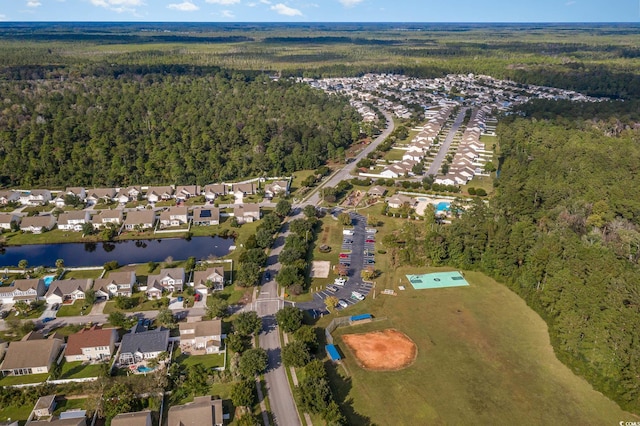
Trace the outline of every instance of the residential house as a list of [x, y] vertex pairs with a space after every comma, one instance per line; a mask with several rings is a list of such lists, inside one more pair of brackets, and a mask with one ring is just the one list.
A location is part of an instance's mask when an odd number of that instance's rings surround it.
[[173, 227], [180, 226], [184, 225], [188, 223], [188, 210], [186, 206], [175, 206], [163, 211], [160, 215], [160, 223], [162, 227]]
[[220, 215], [218, 207], [204, 207], [202, 208], [197, 208], [193, 210], [193, 224], [196, 225], [206, 226], [217, 225], [220, 223]]
[[211, 395], [194, 398], [193, 402], [182, 405], [172, 406], [168, 412], [168, 421], [167, 426], [222, 426], [224, 422], [222, 400], [218, 399], [213, 400]]
[[250, 203], [243, 204], [237, 205], [234, 208], [234, 215], [239, 223], [250, 223], [260, 219], [260, 208], [258, 204]]
[[17, 192], [12, 190], [4, 190], [0, 191], [0, 205], [5, 205], [14, 202], [18, 202], [20, 199], [20, 193]]
[[238, 184], [233, 184], [231, 190], [231, 191], [236, 197], [240, 197], [248, 195], [252, 195], [256, 193], [256, 187], [254, 183], [240, 183]]
[[70, 187], [65, 190], [64, 195], [69, 195], [77, 197], [80, 200], [84, 202], [86, 199], [86, 192], [85, 188], [81, 187]]
[[11, 230], [14, 223], [20, 223], [20, 217], [16, 215], [10, 213], [8, 214], [0, 214], [0, 228], [6, 230]]
[[16, 279], [11, 286], [4, 286], [0, 287], [0, 303], [14, 303], [21, 300], [28, 302], [36, 301], [45, 294], [46, 288], [43, 279]]
[[124, 365], [136, 364], [144, 360], [156, 358], [160, 353], [167, 351], [169, 339], [169, 330], [161, 327], [151, 331], [146, 331], [139, 329], [137, 325], [132, 328], [130, 333], [125, 334], [122, 338], [120, 349], [119, 364]]
[[33, 415], [38, 418], [44, 417], [48, 417], [52, 416], [56, 405], [55, 394], [51, 395], [41, 396], [37, 401], [33, 409]]
[[140, 186], [131, 186], [127, 188], [121, 188], [118, 192], [115, 198], [120, 203], [124, 204], [138, 199], [142, 191]]
[[155, 203], [159, 201], [169, 200], [173, 197], [174, 189], [169, 186], [159, 186], [155, 187], [149, 187], [147, 191], [146, 196], [147, 200], [151, 203]]
[[87, 190], [86, 195], [86, 200], [89, 205], [94, 205], [101, 202], [104, 203], [109, 203], [113, 201], [116, 197], [116, 193], [115, 188], [96, 188]]
[[61, 213], [58, 218], [58, 229], [63, 230], [81, 232], [84, 224], [90, 223], [90, 215], [88, 211], [83, 210], [81, 211], [70, 211]]
[[110, 359], [115, 349], [115, 344], [118, 336], [115, 328], [104, 329], [97, 325], [93, 325], [90, 329], [85, 328], [76, 333], [69, 336], [67, 342], [65, 353], [65, 358], [67, 362], [82, 361], [102, 361]]
[[158, 298], [164, 291], [172, 293], [173, 291], [182, 292], [185, 278], [185, 272], [184, 268], [162, 268], [160, 274], [154, 275], [149, 275], [147, 279], [147, 294], [148, 298]]
[[202, 271], [195, 271], [194, 273], [193, 282], [194, 290], [206, 297], [210, 289], [213, 291], [222, 291], [224, 288], [224, 267], [212, 267]]
[[35, 189], [28, 192], [22, 193], [19, 197], [19, 201], [22, 205], [31, 206], [45, 205], [52, 200], [51, 193], [49, 190], [41, 190]]
[[219, 196], [223, 196], [227, 194], [227, 185], [223, 184], [211, 184], [205, 186], [203, 192], [207, 201], [212, 201]]
[[279, 194], [287, 194], [289, 187], [289, 181], [279, 180], [268, 183], [266, 186], [265, 184], [264, 194], [265, 192], [265, 197], [269, 198], [273, 198], [275, 196]]
[[200, 187], [196, 185], [181, 185], [176, 187], [176, 190], [174, 196], [177, 200], [184, 201], [190, 198], [195, 197], [200, 195]]
[[72, 303], [79, 299], [84, 300], [86, 291], [92, 287], [92, 279], [69, 279], [67, 280], [56, 280], [52, 281], [45, 295], [45, 298], [48, 304], [61, 303], [68, 302]]
[[136, 281], [136, 275], [134, 271], [124, 271], [120, 272], [110, 272], [108, 276], [105, 278], [96, 279], [93, 286], [97, 299], [109, 299], [116, 296], [120, 296], [131, 297]]
[[125, 229], [129, 231], [136, 229], [138, 227], [141, 229], [149, 229], [154, 227], [156, 218], [154, 210], [137, 210], [128, 212], [126, 218], [124, 222]]
[[379, 186], [373, 186], [367, 191], [368, 195], [377, 197], [381, 197], [385, 195], [387, 191], [386, 188]]
[[56, 359], [64, 343], [63, 339], [55, 333], [46, 339], [41, 333], [35, 332], [29, 332], [21, 341], [11, 342], [8, 348], [4, 359], [0, 367], [0, 372], [5, 376], [10, 375], [14, 376], [34, 374], [48, 373], [52, 364]]
[[193, 355], [203, 351], [206, 354], [219, 353], [222, 349], [222, 328], [220, 319], [192, 322], [183, 322], [179, 324], [180, 336], [180, 345], [182, 353], [189, 353]]
[[118, 227], [122, 224], [123, 220], [123, 210], [100, 210], [98, 214], [94, 215], [91, 221], [93, 225], [94, 229], [98, 229], [109, 226], [111, 224], [116, 227]]
[[29, 423], [29, 426], [87, 426], [86, 411], [84, 410], [68, 410], [61, 413], [59, 417], [45, 420], [33, 421]]
[[135, 412], [123, 413], [119, 414], [112, 418], [111, 422], [111, 426], [152, 426], [151, 411], [145, 410], [147, 411]]
[[397, 194], [387, 200], [387, 202], [390, 208], [399, 208], [406, 204], [412, 207], [415, 203], [414, 199], [410, 197], [401, 194]]
[[30, 216], [22, 218], [20, 225], [21, 231], [26, 232], [30, 232], [36, 234], [53, 229], [56, 224], [56, 220], [55, 216], [49, 215], [44, 215], [42, 216]]

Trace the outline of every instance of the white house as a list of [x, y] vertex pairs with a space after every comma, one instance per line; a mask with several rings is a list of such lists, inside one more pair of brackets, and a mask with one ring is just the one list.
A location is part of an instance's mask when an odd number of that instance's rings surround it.
[[118, 227], [122, 224], [123, 220], [123, 214], [122, 210], [101, 210], [98, 214], [94, 215], [91, 221], [95, 229], [100, 229], [111, 224]]
[[234, 215], [239, 223], [250, 223], [260, 219], [260, 208], [258, 204], [250, 203], [243, 204], [237, 205], [234, 208]]
[[106, 278], [100, 278], [95, 280], [93, 287], [97, 298], [102, 299], [109, 299], [116, 296], [120, 296], [131, 297], [137, 279], [134, 271], [123, 271], [121, 272], [110, 272]]
[[185, 279], [185, 272], [184, 268], [162, 268], [160, 274], [154, 275], [149, 275], [147, 278], [147, 296], [150, 298], [157, 298], [158, 294], [158, 290], [160, 290], [160, 295], [164, 290], [171, 293], [175, 291], [182, 292]]
[[77, 232], [82, 231], [83, 225], [90, 222], [90, 215], [88, 211], [81, 210], [83, 211], [70, 211], [61, 213], [58, 218], [58, 228], [61, 230], [75, 231]]
[[193, 211], [193, 225], [200, 225], [205, 226], [218, 225], [220, 222], [220, 215], [218, 207], [204, 207], [202, 208], [195, 208]]
[[46, 291], [45, 285], [43, 279], [17, 279], [9, 286], [0, 286], [0, 303], [14, 303], [21, 300], [28, 302], [35, 301], [44, 295]]
[[52, 281], [45, 295], [45, 298], [48, 304], [70, 302], [72, 303], [79, 299], [83, 300], [85, 297], [85, 292], [92, 287], [92, 279], [71, 279], [67, 280], [56, 280]]
[[188, 223], [188, 210], [186, 206], [175, 206], [170, 208], [167, 210], [162, 212], [159, 219], [162, 227], [171, 227], [180, 226], [184, 225]]
[[140, 229], [146, 229], [153, 228], [155, 221], [156, 216], [154, 210], [139, 210], [128, 212], [126, 218], [124, 222], [125, 229], [130, 231], [136, 229], [136, 227], [140, 227]]
[[177, 200], [184, 201], [192, 197], [200, 196], [200, 187], [196, 185], [181, 185], [176, 187], [176, 190], [174, 195]]
[[21, 231], [26, 232], [31, 232], [35, 234], [41, 233], [43, 230], [47, 231], [52, 229], [56, 224], [56, 220], [55, 216], [49, 215], [44, 215], [42, 216], [32, 216], [24, 217], [21, 222], [20, 227]]
[[[221, 319], [213, 320], [181, 323], [179, 324], [180, 336], [180, 342], [181, 352], [184, 353], [196, 354], [201, 351], [207, 354], [216, 353], [220, 352], [222, 348], [222, 332]], [[195, 353], [190, 352], [195, 350]]]
[[31, 206], [43, 205], [47, 203], [52, 199], [50, 190], [41, 190], [35, 189], [28, 192], [20, 194], [19, 201], [22, 205]]
[[155, 203], [159, 201], [172, 199], [174, 190], [171, 186], [158, 186], [156, 187], [149, 187], [147, 191], [146, 196], [147, 200], [151, 203]]
[[209, 288], [213, 291], [222, 291], [224, 288], [224, 271], [223, 267], [212, 267], [202, 271], [194, 271], [193, 284], [194, 290], [200, 293], [205, 297], [209, 294]]
[[12, 214], [0, 214], [0, 228], [3, 229], [7, 230], [11, 230], [12, 224], [15, 223], [19, 223], [21, 218], [19, 216]]

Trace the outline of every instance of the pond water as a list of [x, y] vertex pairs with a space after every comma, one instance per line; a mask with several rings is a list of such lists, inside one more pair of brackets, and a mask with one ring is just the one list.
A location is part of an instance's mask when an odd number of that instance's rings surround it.
[[38, 245], [8, 246], [0, 252], [0, 267], [16, 267], [21, 259], [26, 259], [30, 267], [41, 266], [54, 267], [57, 259], [63, 259], [65, 266], [71, 267], [94, 266], [101, 266], [107, 262], [115, 260], [120, 264], [145, 263], [150, 261], [159, 262], [170, 256], [177, 260], [182, 260], [192, 256], [199, 260], [204, 260], [211, 256], [220, 257], [227, 255], [234, 244], [234, 239], [217, 237], [194, 237], [189, 240], [178, 238], [174, 239], [130, 240], [117, 242], [77, 243]]

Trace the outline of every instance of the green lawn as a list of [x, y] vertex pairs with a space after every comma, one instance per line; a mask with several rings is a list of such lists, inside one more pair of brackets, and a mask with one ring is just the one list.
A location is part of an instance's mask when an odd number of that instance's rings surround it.
[[6, 386], [23, 384], [38, 383], [44, 382], [49, 376], [48, 372], [41, 374], [35, 374], [19, 376], [6, 376], [0, 379], [0, 386]]
[[402, 160], [403, 155], [407, 152], [406, 151], [397, 149], [391, 149], [384, 155], [383, 159], [390, 161], [397, 161]]
[[468, 188], [472, 187], [478, 189], [476, 188], [481, 188], [485, 190], [489, 194], [493, 193], [494, 189], [493, 184], [493, 178], [485, 176], [476, 176], [466, 185], [462, 187], [463, 192], [467, 192]]
[[143, 292], [136, 292], [131, 296], [139, 299], [140, 303], [132, 309], [126, 310], [122, 310], [117, 308], [114, 301], [107, 301], [103, 312], [105, 315], [115, 311], [120, 311], [128, 313], [133, 313], [141, 311], [155, 310], [159, 309], [156, 305], [156, 300], [148, 300]]
[[[82, 300], [76, 300], [73, 304], [63, 305], [59, 309], [56, 316], [59, 317], [65, 317], [78, 316], [81, 314], [83, 306], [85, 306], [85, 302]], [[83, 311], [88, 314], [90, 311], [89, 307]]]
[[65, 271], [64, 276], [63, 274], [63, 279], [72, 279], [70, 278], [79, 279], [95, 279], [99, 278], [102, 273], [103, 269], [96, 269], [94, 270], [71, 270]]
[[197, 355], [193, 356], [189, 356], [181, 354], [179, 348], [175, 356], [174, 361], [186, 367], [193, 365], [199, 364], [208, 369], [211, 368], [220, 367], [224, 366], [224, 354]]
[[21, 422], [20, 424], [24, 424], [31, 412], [33, 408], [33, 404], [26, 404], [19, 406], [14, 406], [12, 405], [0, 408], [0, 422], [4, 422], [10, 419], [13, 421], [17, 420]]
[[59, 415], [60, 413], [68, 410], [81, 409], [87, 410], [87, 398], [78, 398], [68, 399], [63, 397], [63, 398], [56, 399], [56, 405], [54, 413], [55, 415]]
[[[347, 309], [347, 314], [368, 313], [389, 320], [335, 330], [334, 339], [345, 356], [344, 363], [351, 376], [345, 379], [343, 369], [330, 366], [331, 381], [339, 401], [347, 401], [342, 406], [350, 424], [366, 424], [367, 418], [379, 425], [446, 424], [465, 424], [471, 419], [477, 424], [520, 424], [526, 419], [525, 424], [609, 424], [636, 417], [622, 411], [617, 405], [596, 391], [584, 380], [575, 375], [555, 357], [544, 321], [516, 295], [502, 285], [479, 273], [465, 272], [469, 287], [422, 290], [413, 290], [403, 275], [408, 272], [429, 272], [427, 268], [400, 268], [393, 273], [408, 288], [394, 296], [376, 296]], [[364, 371], [339, 336], [349, 333], [359, 333], [385, 328], [395, 328], [407, 334], [417, 344], [418, 354], [416, 361], [406, 369], [390, 372]], [[329, 318], [320, 320], [323, 326]]]
[[301, 170], [294, 173], [292, 182], [290, 188], [290, 193], [293, 193], [302, 187], [302, 186], [301, 182], [308, 178], [309, 176], [313, 175], [315, 171], [313, 170]]
[[81, 232], [66, 231], [55, 229], [50, 231], [39, 234], [25, 233], [20, 232], [7, 234], [7, 245], [43, 244], [66, 243], [73, 242], [95, 242], [100, 240], [99, 234], [83, 238]]
[[84, 378], [91, 377], [98, 377], [102, 372], [102, 365], [98, 364], [91, 364], [83, 365], [82, 361], [68, 362], [64, 361], [62, 365], [60, 379]]

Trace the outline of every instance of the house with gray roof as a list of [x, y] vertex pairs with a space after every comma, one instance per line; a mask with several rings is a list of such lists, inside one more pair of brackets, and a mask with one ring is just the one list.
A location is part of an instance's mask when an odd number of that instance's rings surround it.
[[193, 402], [182, 405], [177, 405], [170, 408], [168, 412], [168, 421], [167, 426], [222, 426], [224, 422], [222, 400], [216, 399], [209, 395], [194, 398]]
[[204, 207], [200, 208], [195, 208], [193, 211], [193, 225], [207, 226], [218, 225], [220, 222], [220, 215], [219, 208], [215, 207]]
[[0, 228], [3, 229], [7, 230], [11, 230], [12, 225], [15, 223], [20, 223], [21, 218], [19, 216], [9, 213], [7, 214], [0, 214]]
[[136, 412], [123, 413], [119, 414], [112, 418], [111, 422], [111, 426], [152, 426], [151, 411], [147, 410], [146, 411]]
[[72, 303], [79, 299], [84, 300], [86, 291], [92, 287], [93, 281], [92, 279], [69, 279], [67, 280], [56, 280], [52, 281], [45, 295], [46, 300], [48, 304], [61, 303], [68, 302]]
[[142, 331], [138, 330], [137, 325], [132, 328], [130, 333], [123, 335], [120, 350], [119, 363], [122, 365], [129, 365], [138, 363], [144, 360], [154, 359], [161, 353], [167, 351], [169, 339], [169, 330], [161, 327], [155, 330], [147, 331]]
[[21, 300], [28, 302], [36, 301], [45, 294], [46, 288], [43, 279], [17, 279], [9, 286], [4, 286], [0, 287], [0, 303], [14, 303]]
[[55, 216], [49, 215], [44, 215], [42, 216], [28, 216], [23, 218], [20, 224], [21, 231], [26, 232], [30, 232], [36, 234], [53, 229], [56, 224], [56, 220]]
[[11, 342], [8, 348], [2, 364], [0, 364], [0, 370], [4, 376], [10, 375], [14, 376], [34, 374], [48, 373], [52, 364], [60, 352], [64, 341], [55, 333], [46, 340], [41, 333], [35, 332], [30, 332], [20, 341]]

